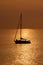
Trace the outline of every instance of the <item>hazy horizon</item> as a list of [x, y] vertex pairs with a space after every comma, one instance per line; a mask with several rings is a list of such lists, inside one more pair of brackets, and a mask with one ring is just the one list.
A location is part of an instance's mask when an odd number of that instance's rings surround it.
[[40, 29], [42, 28], [43, 30], [43, 1], [41, 0], [25, 0], [27, 1], [23, 0], [15, 0], [17, 1], [13, 0], [8, 0], [10, 1], [6, 0], [1, 0], [0, 3], [0, 29], [16, 29], [18, 23], [20, 18], [20, 13], [22, 12], [23, 19], [22, 20], [23, 24], [23, 28], [35, 29], [39, 28], [37, 29]]

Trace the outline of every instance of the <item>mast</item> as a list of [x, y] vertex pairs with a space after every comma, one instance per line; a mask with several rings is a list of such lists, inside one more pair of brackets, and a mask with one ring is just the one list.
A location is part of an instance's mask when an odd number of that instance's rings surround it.
[[22, 37], [22, 12], [20, 15], [20, 40]]

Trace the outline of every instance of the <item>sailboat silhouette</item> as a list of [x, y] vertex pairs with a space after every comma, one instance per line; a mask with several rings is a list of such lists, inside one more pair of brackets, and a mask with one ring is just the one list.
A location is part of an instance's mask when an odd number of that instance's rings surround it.
[[20, 40], [16, 39], [13, 41], [17, 44], [23, 44], [21, 43], [26, 44], [28, 43], [29, 44], [32, 42], [29, 40], [27, 40], [22, 37], [22, 13], [20, 13]]

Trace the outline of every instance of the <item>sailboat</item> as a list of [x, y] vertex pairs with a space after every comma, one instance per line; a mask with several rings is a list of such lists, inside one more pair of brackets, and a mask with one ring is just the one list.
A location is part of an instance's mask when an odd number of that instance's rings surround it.
[[22, 12], [20, 15], [20, 39], [18, 39], [20, 40], [16, 39], [13, 41], [17, 44], [28, 44], [26, 43], [30, 44], [32, 42], [29, 40], [27, 40], [22, 37]]

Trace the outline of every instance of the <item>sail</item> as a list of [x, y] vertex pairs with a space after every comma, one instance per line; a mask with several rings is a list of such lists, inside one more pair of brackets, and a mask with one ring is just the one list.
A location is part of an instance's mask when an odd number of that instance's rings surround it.
[[20, 40], [22, 37], [22, 12], [20, 15]]

